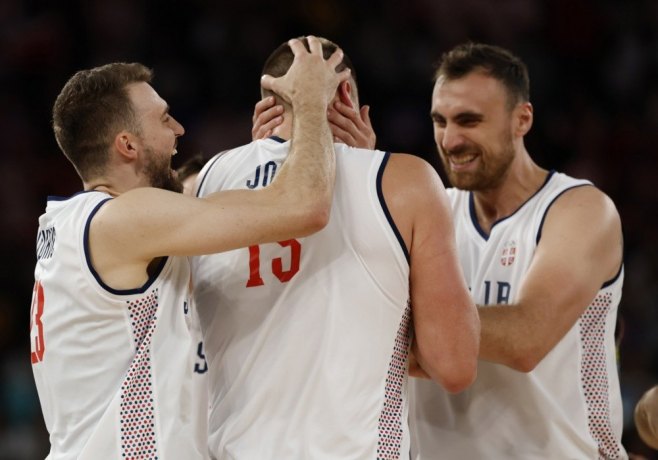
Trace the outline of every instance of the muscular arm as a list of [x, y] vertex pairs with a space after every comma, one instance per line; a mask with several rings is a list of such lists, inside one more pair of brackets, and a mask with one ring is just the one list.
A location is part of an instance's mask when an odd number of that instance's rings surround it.
[[458, 393], [475, 379], [479, 336], [479, 322], [476, 309], [468, 291], [457, 256], [452, 218], [445, 190], [438, 176], [431, 166], [419, 158], [408, 155], [392, 155], [386, 168], [383, 179], [383, 189], [386, 202], [410, 252], [410, 292], [415, 333], [413, 353], [423, 371], [449, 391]]
[[295, 113], [293, 129], [295, 134], [287, 160], [272, 184], [263, 190], [221, 192], [202, 199], [151, 188], [134, 189], [121, 195], [104, 205], [92, 221], [90, 235], [92, 261], [97, 271], [107, 284], [119, 290], [140, 286], [147, 279], [146, 268], [153, 258], [168, 255], [192, 255], [223, 251], [245, 246], [304, 236], [322, 228], [327, 223], [333, 191], [335, 163], [332, 138], [326, 117], [326, 110], [339, 82], [349, 77], [349, 72], [335, 73], [334, 69], [342, 58], [342, 53], [337, 53], [325, 62], [319, 42], [309, 39], [312, 51], [307, 53], [299, 41], [294, 42], [295, 61], [287, 74], [277, 79], [265, 78], [263, 84], [291, 102]]
[[541, 238], [531, 264], [520, 288], [517, 302], [511, 305], [488, 306], [479, 308], [482, 327], [480, 358], [499, 363], [524, 372], [532, 370], [568, 332], [591, 302], [602, 285], [618, 273], [622, 260], [622, 237], [620, 219], [612, 201], [595, 187], [580, 187], [568, 191], [557, 200], [548, 212], [543, 228]]

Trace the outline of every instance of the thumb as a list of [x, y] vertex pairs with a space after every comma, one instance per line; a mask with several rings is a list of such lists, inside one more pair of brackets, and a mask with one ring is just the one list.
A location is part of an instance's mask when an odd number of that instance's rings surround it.
[[264, 89], [274, 91], [275, 81], [276, 79], [270, 75], [266, 74], [263, 74], [261, 78], [261, 85]]

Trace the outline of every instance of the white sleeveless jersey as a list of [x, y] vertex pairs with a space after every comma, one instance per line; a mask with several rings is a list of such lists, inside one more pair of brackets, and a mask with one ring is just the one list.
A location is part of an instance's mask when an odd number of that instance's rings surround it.
[[198, 339], [190, 333], [191, 297], [189, 261], [185, 258], [166, 257], [141, 289], [118, 291], [105, 285], [91, 266], [88, 248], [88, 231], [91, 218], [111, 196], [98, 192], [84, 192], [67, 199], [50, 197], [45, 213], [40, 217], [37, 241], [37, 259], [30, 325], [32, 367], [46, 425], [50, 435], [51, 450], [48, 459], [109, 459], [132, 458], [175, 460], [207, 458], [206, 435], [207, 428], [205, 395], [194, 394], [201, 385], [195, 380], [205, 377], [194, 373]]
[[[604, 285], [576, 323], [550, 353], [529, 373], [518, 372], [502, 365], [480, 361], [476, 382], [461, 394], [451, 395], [430, 382], [411, 379], [412, 459], [492, 459], [546, 460], [589, 459], [622, 459], [627, 457], [621, 444], [622, 410], [616, 363], [614, 333], [623, 280], [623, 269], [617, 276]], [[592, 184], [557, 173], [551, 173], [542, 188], [512, 215], [495, 223], [488, 238], [476, 222], [471, 193], [454, 189], [448, 190], [453, 210], [460, 261], [474, 300], [479, 305], [513, 303], [539, 241], [545, 216], [553, 202], [569, 188]]]
[[[409, 447], [406, 375], [410, 324], [408, 266], [405, 247], [388, 213], [381, 192], [381, 176], [389, 154], [383, 152], [350, 148], [336, 143], [337, 171], [334, 198], [328, 227], [309, 237], [240, 249], [219, 255], [203, 256], [192, 262], [195, 292], [209, 364], [210, 412], [210, 451], [217, 459], [408, 459]], [[286, 156], [290, 145], [277, 137], [254, 142], [214, 158], [199, 175], [199, 194], [204, 196], [216, 190], [264, 187], [271, 182]]]

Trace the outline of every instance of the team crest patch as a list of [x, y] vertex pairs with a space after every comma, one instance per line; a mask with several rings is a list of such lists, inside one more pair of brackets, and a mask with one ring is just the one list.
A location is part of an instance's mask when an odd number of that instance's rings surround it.
[[502, 250], [501, 261], [501, 265], [506, 266], [510, 266], [514, 263], [516, 256], [517, 248], [516, 241], [512, 240], [506, 242]]

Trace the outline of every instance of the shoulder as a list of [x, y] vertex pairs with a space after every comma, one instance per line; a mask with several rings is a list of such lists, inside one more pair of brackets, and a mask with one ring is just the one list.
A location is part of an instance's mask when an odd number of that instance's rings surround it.
[[584, 219], [598, 216], [598, 217], [611, 220], [619, 220], [619, 215], [615, 205], [612, 199], [602, 191], [590, 183], [580, 183], [566, 189], [556, 198], [548, 214], [563, 215], [572, 215], [577, 218], [579, 216]]
[[397, 185], [405, 185], [410, 186], [412, 190], [420, 191], [426, 187], [436, 187], [445, 190], [438, 174], [434, 168], [425, 160], [418, 156], [405, 153], [392, 153], [386, 166], [385, 177], [389, 178]]

